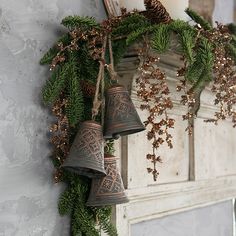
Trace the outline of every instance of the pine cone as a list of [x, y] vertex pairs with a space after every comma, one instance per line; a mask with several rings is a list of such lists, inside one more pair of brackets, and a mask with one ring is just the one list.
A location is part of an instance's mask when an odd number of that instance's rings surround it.
[[85, 80], [81, 80], [83, 81], [80, 81], [80, 85], [83, 93], [85, 97], [94, 97], [96, 89], [96, 86], [91, 82]]
[[165, 8], [159, 0], [144, 0], [144, 3], [147, 11], [142, 13], [145, 15], [144, 16], [146, 17], [154, 23], [158, 24], [159, 23], [169, 23], [171, 20], [171, 18], [169, 14]]

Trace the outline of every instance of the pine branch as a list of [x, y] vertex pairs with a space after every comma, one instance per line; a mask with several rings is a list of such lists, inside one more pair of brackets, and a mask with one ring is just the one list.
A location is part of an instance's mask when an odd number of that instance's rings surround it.
[[85, 203], [81, 202], [81, 200], [77, 197], [76, 202], [75, 200], [74, 210], [72, 213], [72, 236], [77, 236], [78, 232], [79, 231], [80, 231], [86, 236], [99, 236], [99, 232], [96, 230], [95, 226], [95, 222], [92, 216], [87, 210], [85, 206]]
[[206, 70], [206, 72], [210, 73], [212, 71], [214, 60], [213, 47], [211, 43], [205, 38], [202, 38], [200, 42], [199, 49], [199, 54], [201, 58], [201, 61]]
[[159, 26], [155, 25], [153, 26], [145, 27], [147, 26], [141, 27], [132, 32], [127, 36], [126, 43], [128, 46], [132, 44], [139, 39], [146, 33], [151, 33], [157, 29], [158, 27]]
[[203, 69], [201, 65], [197, 59], [195, 62], [187, 67], [187, 72], [186, 70], [185, 78], [192, 83], [194, 83], [194, 81], [199, 81], [197, 80], [201, 77]]
[[66, 70], [66, 66], [63, 66], [62, 68], [58, 66], [55, 69], [52, 73], [51, 78], [47, 80], [46, 84], [43, 89], [42, 91], [42, 95], [44, 103], [46, 104], [50, 104], [54, 103], [59, 96], [62, 90], [63, 90], [65, 86], [65, 82], [66, 76], [65, 78]]
[[170, 30], [171, 30], [177, 33], [181, 33], [184, 30], [193, 30], [193, 27], [191, 26], [186, 22], [178, 19], [179, 20], [175, 20], [173, 21], [169, 24]]
[[232, 38], [230, 42], [231, 43], [226, 44], [225, 47], [226, 54], [231, 57], [234, 61], [235, 63], [236, 61], [236, 35], [232, 34], [231, 36]]
[[133, 14], [129, 16], [122, 21], [121, 21], [119, 25], [113, 29], [112, 34], [113, 37], [119, 36], [120, 38], [121, 34], [123, 36], [130, 34], [130, 33], [135, 31], [139, 28], [144, 27], [149, 27], [151, 24], [145, 17], [139, 14]]
[[154, 31], [154, 34], [152, 40], [152, 48], [156, 50], [159, 53], [163, 53], [169, 48], [170, 44], [170, 35], [169, 26], [165, 24], [160, 24], [158, 28]]
[[188, 7], [185, 11], [193, 21], [194, 21], [198, 24], [204, 29], [207, 30], [211, 30], [212, 28], [211, 24], [202, 17], [199, 15], [194, 11], [189, 8]]
[[117, 40], [112, 42], [113, 51], [114, 59], [114, 63], [115, 65], [119, 63], [124, 55], [127, 49], [127, 47], [126, 40], [124, 39], [120, 40]]
[[104, 232], [110, 236], [118, 236], [117, 230], [116, 229], [113, 225], [111, 221], [111, 216], [112, 208], [110, 207], [105, 207], [101, 208], [97, 208], [96, 210], [96, 214], [102, 229], [103, 229]]
[[192, 30], [184, 30], [179, 34], [180, 40], [181, 48], [186, 58], [189, 62], [191, 64], [193, 63], [194, 59], [194, 54], [193, 49], [195, 46], [195, 41], [196, 33]]
[[231, 23], [227, 25], [229, 30], [231, 34], [236, 35], [236, 24], [232, 23]]
[[59, 52], [59, 48], [57, 46], [58, 43], [63, 43], [64, 45], [68, 45], [70, 42], [70, 38], [69, 34], [66, 34], [62, 36], [53, 47], [48, 50], [48, 52], [46, 52], [40, 61], [41, 66], [42, 65], [47, 64], [51, 64], [51, 63], [53, 59], [57, 54]]
[[68, 28], [70, 30], [72, 30], [76, 28], [80, 28], [84, 30], [86, 30], [94, 28], [100, 28], [100, 26], [93, 17], [89, 17], [73, 16], [68, 16], [63, 19], [61, 24]]
[[187, 80], [193, 83], [195, 83], [202, 80], [209, 81], [212, 79], [212, 71], [214, 60], [213, 48], [211, 44], [207, 39], [202, 37], [198, 45], [194, 63], [189, 66], [187, 70], [187, 72], [185, 76]]
[[76, 196], [74, 189], [68, 187], [62, 194], [60, 197], [58, 205], [59, 213], [62, 215], [71, 214], [72, 211], [74, 206], [74, 203]]
[[76, 63], [75, 58], [73, 58], [68, 62], [69, 64], [67, 75], [68, 85], [67, 90], [68, 102], [68, 106], [66, 107], [66, 111], [70, 126], [75, 126], [78, 122], [82, 120], [84, 115], [84, 109], [83, 94], [80, 88], [79, 78], [77, 72], [77, 67]]
[[236, 62], [236, 45], [235, 47], [232, 43], [227, 45], [226, 46], [226, 50], [230, 57]]
[[83, 80], [87, 80], [95, 82], [98, 72], [99, 65], [98, 61], [93, 60], [90, 55], [89, 51], [86, 45], [84, 44], [85, 45], [80, 45], [80, 49], [79, 51], [74, 53], [74, 54], [77, 59], [77, 64], [78, 72], [80, 75], [80, 79]]

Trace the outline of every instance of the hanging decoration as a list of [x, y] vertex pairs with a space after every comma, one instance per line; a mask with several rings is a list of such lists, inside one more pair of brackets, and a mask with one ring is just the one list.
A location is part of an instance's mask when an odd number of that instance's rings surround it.
[[[67, 187], [60, 197], [58, 206], [60, 215], [71, 215], [71, 236], [99, 236], [101, 229], [110, 236], [116, 236], [117, 232], [111, 221], [111, 205], [128, 202], [114, 155], [114, 149], [113, 140], [121, 136], [143, 131], [147, 128], [147, 138], [152, 144], [152, 151], [145, 156], [153, 166], [146, 168], [156, 182], [158, 176], [157, 163], [164, 159], [158, 155], [158, 148], [165, 143], [172, 149], [172, 137], [170, 129], [174, 128], [175, 121], [168, 113], [173, 107], [165, 74], [158, 66], [161, 54], [169, 50], [174, 39], [178, 44], [176, 51], [180, 56], [184, 66], [176, 71], [180, 81], [176, 88], [181, 94], [181, 103], [187, 106], [188, 112], [183, 116], [183, 120], [193, 121], [200, 106], [200, 96], [203, 89], [208, 85], [215, 95], [215, 104], [219, 109], [212, 118], [206, 121], [217, 123], [221, 120], [231, 119], [235, 128], [236, 124], [235, 98], [236, 79], [235, 75], [236, 43], [235, 29], [234, 25], [227, 26], [219, 24], [214, 28], [200, 16], [188, 8], [186, 12], [196, 24], [193, 26], [186, 22], [179, 20], [172, 20], [168, 12], [158, 0], [145, 0], [146, 11], [139, 12], [135, 10], [131, 12], [121, 9], [121, 15], [117, 16], [110, 14], [108, 19], [98, 24], [92, 17], [69, 16], [63, 19], [62, 24], [69, 29], [42, 58], [41, 64], [50, 64], [51, 75], [43, 88], [42, 95], [44, 103], [49, 106], [56, 119], [50, 128], [50, 141], [54, 147], [51, 158], [55, 166], [54, 181], [58, 182], [62, 181], [66, 183]], [[142, 43], [141, 49], [138, 53], [141, 63], [138, 69], [137, 88], [137, 94], [141, 102], [141, 110], [147, 110], [148, 116], [142, 123], [125, 87], [119, 85], [119, 76], [115, 70], [116, 66], [127, 51], [127, 48], [137, 42]], [[187, 131], [191, 134], [194, 122], [190, 122]]]
[[108, 154], [105, 154], [105, 167], [107, 175], [108, 176], [106, 176], [102, 178], [96, 178], [92, 180], [92, 183], [89, 197], [87, 203], [88, 206], [99, 206], [114, 205], [128, 202], [128, 199], [125, 193], [125, 188], [124, 190], [123, 182], [116, 163], [116, 157]]

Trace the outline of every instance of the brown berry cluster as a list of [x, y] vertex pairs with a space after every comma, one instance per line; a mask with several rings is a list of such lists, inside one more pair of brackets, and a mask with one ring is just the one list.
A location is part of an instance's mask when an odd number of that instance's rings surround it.
[[214, 118], [205, 121], [208, 122], [213, 122], [217, 124], [219, 120], [224, 120], [230, 118], [233, 123], [233, 127], [236, 127], [236, 112], [235, 108], [236, 100], [236, 93], [235, 88], [236, 84], [235, 67], [235, 62], [228, 54], [225, 46], [231, 41], [232, 37], [229, 33], [227, 27], [218, 23], [217, 26], [212, 32], [208, 32], [206, 36], [209, 40], [213, 42], [217, 42], [217, 46], [214, 51], [215, 57], [213, 70], [214, 78], [211, 90], [215, 94], [215, 98], [214, 103], [219, 106], [219, 111], [215, 113]]
[[54, 174], [54, 181], [57, 182], [61, 181], [62, 173], [61, 166], [68, 155], [70, 147], [69, 138], [69, 125], [68, 120], [65, 114], [65, 109], [67, 105], [67, 100], [62, 97], [64, 96], [61, 96], [61, 98], [57, 100], [54, 104], [52, 108], [52, 111], [56, 119], [54, 123], [50, 128], [50, 141], [54, 147], [53, 155], [52, 156], [53, 160], [56, 164], [57, 167]]
[[171, 149], [173, 147], [172, 142], [172, 136], [169, 132], [169, 128], [174, 128], [175, 120], [168, 116], [167, 111], [173, 108], [173, 104], [169, 96], [170, 91], [167, 84], [165, 75], [157, 66], [159, 59], [146, 54], [145, 49], [140, 54], [143, 62], [139, 70], [139, 76], [136, 80], [138, 90], [137, 91], [137, 95], [142, 101], [140, 108], [143, 110], [147, 110], [149, 114], [146, 121], [144, 123], [146, 127], [148, 127], [147, 139], [152, 143], [152, 153], [148, 153], [146, 157], [153, 165], [152, 169], [147, 167], [148, 173], [152, 173], [154, 181], [156, 181], [159, 174], [157, 170], [157, 163], [162, 162], [161, 158], [157, 153], [158, 148], [166, 142]]
[[[180, 103], [187, 106], [188, 108], [188, 112], [182, 116], [183, 120], [185, 120], [190, 121], [196, 117], [195, 107], [198, 106], [199, 101], [200, 100], [196, 101], [196, 97], [194, 92], [192, 90], [187, 84], [187, 81], [184, 79], [180, 80], [180, 81], [176, 87], [176, 89], [179, 93], [181, 91], [185, 93], [181, 96], [181, 98]], [[188, 122], [188, 125], [186, 129], [189, 135], [192, 135], [193, 131], [193, 124], [192, 122]], [[182, 68], [177, 72], [177, 76], [183, 76], [185, 70], [186, 69]]]

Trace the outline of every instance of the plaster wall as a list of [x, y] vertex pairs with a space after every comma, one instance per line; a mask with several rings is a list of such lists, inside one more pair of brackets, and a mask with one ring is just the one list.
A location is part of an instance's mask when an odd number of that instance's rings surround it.
[[98, 19], [105, 17], [102, 1], [98, 0], [20, 0], [0, 0], [0, 7], [0, 236], [69, 236], [69, 228], [68, 219], [59, 216], [57, 210], [58, 197], [63, 188], [61, 184], [55, 185], [52, 180], [53, 167], [49, 158], [50, 152], [47, 133], [51, 118], [47, 109], [41, 105], [40, 91], [49, 75], [48, 66], [39, 66], [39, 61], [42, 56], [62, 33], [65, 29], [59, 24], [64, 16], [77, 14], [94, 16]]

